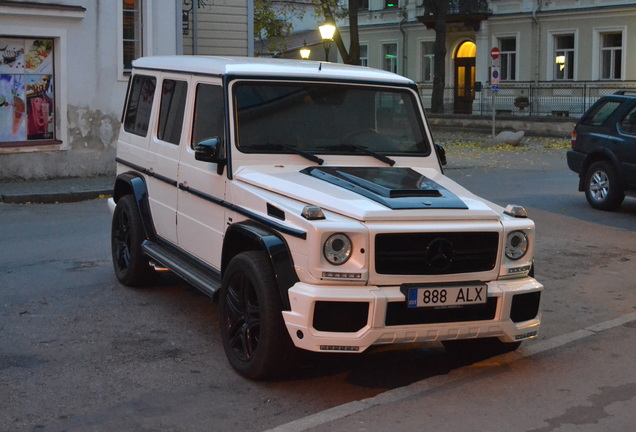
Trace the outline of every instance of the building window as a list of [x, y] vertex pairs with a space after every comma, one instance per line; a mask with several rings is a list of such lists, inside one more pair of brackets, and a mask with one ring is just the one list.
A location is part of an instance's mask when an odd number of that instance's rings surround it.
[[397, 43], [391, 43], [382, 45], [383, 59], [383, 69], [390, 72], [397, 73], [398, 67], [397, 63], [398, 59], [397, 52]]
[[554, 68], [554, 74], [555, 80], [574, 80], [574, 35], [559, 35], [555, 37]]
[[368, 66], [368, 45], [360, 45], [360, 65], [364, 66]]
[[601, 34], [600, 73], [600, 78], [606, 80], [620, 80], [622, 77], [622, 32], [616, 32], [614, 33], [605, 33]]
[[123, 69], [125, 73], [130, 73], [132, 69], [132, 61], [142, 56], [142, 15], [141, 4], [142, 0], [123, 0], [122, 40], [123, 44], [122, 48], [123, 52]]
[[359, 10], [368, 10], [369, 8], [369, 0], [359, 0]]
[[0, 38], [0, 45], [3, 49], [0, 59], [0, 146], [18, 142], [30, 144], [45, 140], [50, 141], [55, 139], [55, 114], [53, 47], [53, 39], [11, 38]]
[[501, 38], [498, 42], [501, 54], [500, 56], [501, 60], [500, 71], [500, 80], [505, 81], [512, 81], [516, 80], [516, 38]]
[[435, 42], [429, 41], [431, 42], [422, 42], [421, 47], [421, 82], [433, 82], [434, 78], [434, 65], [435, 53], [434, 55]]
[[393, 8], [397, 8], [398, 6], [398, 0], [385, 0], [385, 9]]

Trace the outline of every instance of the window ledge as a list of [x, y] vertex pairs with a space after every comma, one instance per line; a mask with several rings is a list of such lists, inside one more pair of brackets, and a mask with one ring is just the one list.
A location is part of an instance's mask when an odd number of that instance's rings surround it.
[[0, 154], [15, 153], [37, 152], [50, 151], [58, 151], [63, 149], [63, 145], [62, 141], [56, 140], [49, 140], [47, 141], [32, 141], [10, 142], [0, 142]]
[[63, 5], [52, 3], [20, 2], [19, 3], [11, 1], [0, 0], [0, 16], [32, 16], [58, 18], [83, 19], [87, 9], [81, 6]]

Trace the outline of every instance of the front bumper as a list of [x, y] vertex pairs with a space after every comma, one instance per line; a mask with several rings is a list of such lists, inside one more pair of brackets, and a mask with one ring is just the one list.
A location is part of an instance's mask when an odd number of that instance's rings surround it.
[[482, 306], [443, 310], [406, 308], [406, 298], [398, 286], [367, 286], [363, 287], [317, 286], [298, 282], [288, 291], [292, 310], [283, 312], [284, 321], [294, 344], [301, 349], [320, 352], [363, 352], [372, 345], [425, 342], [496, 337], [503, 342], [514, 342], [536, 337], [541, 323], [540, 302], [543, 286], [534, 279], [528, 278], [488, 282], [488, 303]]

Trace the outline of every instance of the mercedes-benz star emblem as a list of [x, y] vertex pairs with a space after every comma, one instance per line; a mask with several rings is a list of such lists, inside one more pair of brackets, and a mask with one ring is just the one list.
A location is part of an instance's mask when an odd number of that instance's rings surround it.
[[427, 246], [425, 252], [425, 265], [434, 272], [440, 273], [449, 269], [452, 264], [454, 256], [454, 251], [452, 243], [447, 239], [442, 237], [433, 239]]

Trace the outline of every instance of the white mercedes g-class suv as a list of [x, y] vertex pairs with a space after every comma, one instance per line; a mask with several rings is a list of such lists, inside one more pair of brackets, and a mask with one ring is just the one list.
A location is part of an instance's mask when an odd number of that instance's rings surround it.
[[398, 75], [368, 68], [320, 62], [271, 59], [178, 56], [142, 58], [134, 62], [123, 113], [117, 151], [117, 176], [109, 206], [112, 213], [112, 254], [115, 272], [122, 285], [135, 286], [151, 284], [156, 268], [168, 269], [219, 302], [222, 342], [230, 363], [240, 374], [255, 379], [271, 378], [287, 371], [298, 349], [327, 353], [359, 353], [378, 345], [441, 341], [447, 344], [494, 344], [514, 350], [521, 341], [538, 335], [542, 286], [533, 277], [534, 224], [520, 206], [499, 207], [472, 194], [442, 174], [443, 152], [434, 145], [415, 82]]

